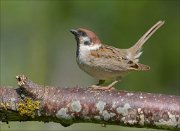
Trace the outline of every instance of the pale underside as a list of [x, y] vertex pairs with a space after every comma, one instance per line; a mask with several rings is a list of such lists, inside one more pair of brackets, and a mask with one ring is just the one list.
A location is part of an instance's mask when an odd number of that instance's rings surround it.
[[[122, 76], [123, 76], [128, 72], [138, 70], [145, 70], [144, 67], [149, 68], [148, 66], [137, 63], [138, 61], [138, 59], [137, 56], [131, 55], [128, 49], [119, 49], [114, 47], [103, 45], [98, 45], [97, 43], [97, 49], [95, 49], [94, 50], [95, 46], [91, 47], [93, 48], [92, 50], [91, 48], [81, 44], [79, 49], [80, 51], [79, 57], [77, 57], [77, 62], [80, 68], [90, 75], [97, 79], [102, 80], [120, 80]], [[140, 55], [138, 54], [136, 55], [139, 55], [138, 58]], [[128, 57], [131, 56], [133, 57]], [[143, 69], [142, 67], [143, 65]]]

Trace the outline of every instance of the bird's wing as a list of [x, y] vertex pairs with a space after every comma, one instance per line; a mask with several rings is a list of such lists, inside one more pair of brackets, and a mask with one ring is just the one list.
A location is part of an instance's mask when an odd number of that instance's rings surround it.
[[127, 49], [119, 49], [117, 48], [104, 45], [102, 47], [97, 50], [95, 50], [91, 51], [91, 55], [92, 57], [91, 61], [95, 66], [100, 68], [105, 69], [112, 71], [120, 71], [137, 70], [148, 70], [149, 68], [150, 67], [139, 63], [135, 63], [134, 61], [127, 58]]

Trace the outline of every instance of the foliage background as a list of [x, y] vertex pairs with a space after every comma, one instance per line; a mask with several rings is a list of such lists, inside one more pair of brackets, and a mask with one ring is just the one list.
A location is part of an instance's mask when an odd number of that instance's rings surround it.
[[[125, 77], [122, 82], [116, 85], [120, 89], [132, 91], [141, 91], [179, 95], [180, 89], [179, 81], [180, 79], [179, 68], [180, 64], [179, 60], [180, 30], [180, 2], [175, 0], [163, 1], [158, 0], [158, 1], [141, 0], [135, 1], [127, 0], [129, 1], [109, 1], [105, 0], [93, 1], [85, 1], [41, 0], [0, 0], [1, 8], [1, 32], [0, 61], [0, 85], [16, 85], [15, 76], [18, 74], [25, 74], [37, 83], [58, 86], [64, 86], [68, 87], [78, 85], [87, 86], [98, 82], [78, 68], [75, 58], [76, 44], [73, 36], [70, 34], [69, 29], [81, 27], [93, 30], [101, 39], [105, 43], [121, 48], [127, 48], [131, 46], [154, 24], [161, 19], [166, 21], [165, 25], [152, 36], [146, 43], [143, 49], [144, 52], [141, 58], [140, 62], [151, 66], [151, 70], [147, 72], [142, 72], [132, 73]], [[85, 130], [137, 130], [137, 128], [125, 128], [117, 126], [108, 126], [105, 128], [95, 124], [78, 124], [65, 128], [56, 123], [50, 123], [26, 122], [22, 123], [16, 122], [10, 122], [10, 128], [5, 124], [1, 124], [0, 130]]]

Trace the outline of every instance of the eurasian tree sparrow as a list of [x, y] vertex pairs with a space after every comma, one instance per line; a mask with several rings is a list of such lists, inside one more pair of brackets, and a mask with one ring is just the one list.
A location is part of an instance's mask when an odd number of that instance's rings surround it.
[[142, 54], [141, 49], [143, 45], [155, 31], [161, 27], [164, 23], [164, 21], [159, 21], [146, 32], [133, 46], [127, 49], [121, 49], [113, 47], [108, 45], [102, 44], [100, 40], [96, 35], [95, 33], [86, 29], [80, 28], [75, 30], [73, 29], [70, 30], [71, 33], [74, 34], [77, 44], [76, 59], [78, 64], [81, 69], [90, 75], [99, 80], [99, 84], [104, 83], [105, 80], [109, 80], [113, 81], [111, 84], [106, 87], [95, 86], [97, 87], [95, 88], [102, 89], [109, 89], [113, 87], [117, 82], [121, 80], [124, 75], [128, 72], [135, 71], [146, 71], [150, 69], [150, 67], [146, 65], [138, 63], [140, 55]]

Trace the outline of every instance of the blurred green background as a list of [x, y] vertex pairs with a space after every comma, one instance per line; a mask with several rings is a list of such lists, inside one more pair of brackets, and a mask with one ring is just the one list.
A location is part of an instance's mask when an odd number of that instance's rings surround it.
[[[64, 87], [69, 87], [78, 85], [85, 86], [97, 83], [97, 80], [96, 80], [80, 70], [76, 63], [75, 55], [76, 51], [76, 43], [74, 37], [69, 31], [69, 29], [82, 27], [94, 31], [100, 38], [102, 42], [120, 48], [128, 48], [134, 44], [153, 24], [160, 20], [165, 20], [165, 25], [158, 30], [145, 44], [143, 50], [143, 54], [141, 57], [140, 62], [151, 66], [151, 70], [147, 72], [140, 72], [132, 73], [125, 77], [122, 82], [116, 85], [118, 89], [133, 91], [139, 91], [159, 93], [180, 95], [179, 53], [180, 37], [180, 1], [150, 1], [146, 0], [132, 1], [109, 1], [105, 0], [93, 1], [66, 1], [48, 0], [44, 1], [36, 0], [29, 1], [23, 0], [1, 0], [1, 21], [0, 72], [0, 84], [16, 86], [15, 76], [19, 74], [25, 74], [35, 82], [41, 84], [45, 84]], [[66, 128], [62, 127], [60, 124], [54, 123], [26, 122], [21, 123], [17, 122], [10, 122], [10, 128], [5, 124], [0, 123], [0, 129], [3, 130], [90, 130], [137, 130], [137, 128], [125, 128], [117, 126], [107, 126], [106, 128], [96, 124], [76, 124]]]

